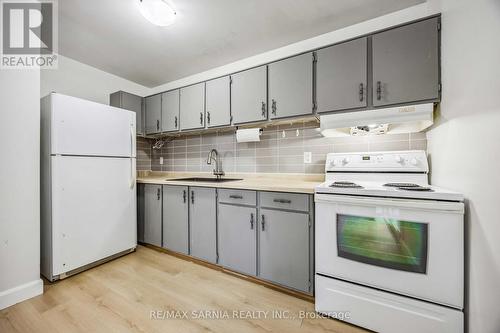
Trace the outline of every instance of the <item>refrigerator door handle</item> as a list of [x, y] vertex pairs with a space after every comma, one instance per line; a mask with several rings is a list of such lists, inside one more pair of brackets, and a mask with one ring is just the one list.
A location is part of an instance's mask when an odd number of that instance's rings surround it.
[[130, 176], [129, 185], [130, 189], [133, 189], [135, 184], [135, 179], [133, 163], [134, 162], [133, 155], [133, 150], [134, 146], [133, 142], [134, 138], [134, 131], [132, 125], [130, 127]]

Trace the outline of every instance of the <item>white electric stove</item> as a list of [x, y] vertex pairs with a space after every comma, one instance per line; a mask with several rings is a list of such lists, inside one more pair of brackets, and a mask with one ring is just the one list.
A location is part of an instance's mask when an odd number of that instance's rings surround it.
[[464, 207], [462, 194], [428, 185], [428, 163], [425, 151], [398, 151], [342, 154], [328, 153], [325, 166], [326, 181], [315, 188], [316, 230], [315, 256], [316, 260], [316, 311], [329, 315], [342, 311], [347, 311], [351, 314], [345, 320], [357, 325], [382, 333], [411, 332], [463, 332], [464, 281]]

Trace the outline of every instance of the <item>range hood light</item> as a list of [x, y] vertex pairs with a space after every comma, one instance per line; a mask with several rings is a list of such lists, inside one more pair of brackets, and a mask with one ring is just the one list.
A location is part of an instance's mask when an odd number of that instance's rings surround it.
[[175, 22], [176, 15], [176, 11], [164, 0], [137, 0], [140, 12], [148, 21], [155, 25], [164, 27], [170, 25]]
[[329, 114], [320, 116], [320, 126], [322, 135], [326, 137], [353, 136], [406, 133], [413, 133], [422, 131], [433, 124], [433, 117], [434, 103], [415, 105], [361, 111]]

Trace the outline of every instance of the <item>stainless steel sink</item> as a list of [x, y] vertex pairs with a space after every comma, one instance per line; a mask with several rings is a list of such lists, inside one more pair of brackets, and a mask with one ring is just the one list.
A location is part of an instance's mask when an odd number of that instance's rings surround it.
[[180, 178], [166, 179], [166, 181], [180, 181], [199, 182], [213, 182], [217, 183], [222, 182], [239, 181], [243, 179], [228, 178], [224, 178], [204, 177], [190, 177], [188, 178]]

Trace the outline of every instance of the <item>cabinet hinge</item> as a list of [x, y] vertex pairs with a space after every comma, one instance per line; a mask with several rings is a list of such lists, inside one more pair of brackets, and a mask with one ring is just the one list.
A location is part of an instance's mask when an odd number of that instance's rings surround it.
[[316, 52], [314, 52], [312, 53], [313, 59], [313, 63], [316, 63], [317, 61], [317, 56]]
[[231, 85], [233, 82], [233, 81], [232, 77], [229, 77], [230, 83]]
[[230, 123], [231, 125], [233, 121], [233, 117], [231, 114], [230, 116]]
[[441, 92], [442, 88], [442, 86], [440, 82], [438, 85], [438, 92]]
[[441, 22], [438, 22], [437, 25], [437, 30], [440, 31], [441, 29]]
[[217, 252], [216, 257], [216, 261], [218, 264], [219, 260], [219, 255]]
[[312, 110], [315, 111], [317, 110], [317, 105], [316, 101], [313, 101], [312, 104]]

